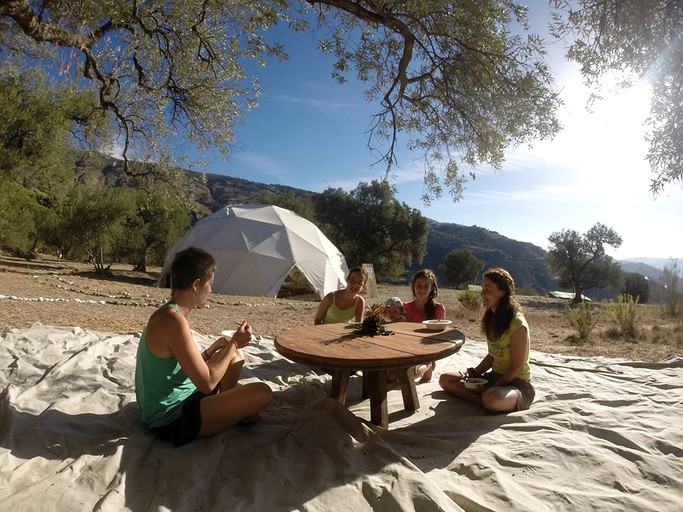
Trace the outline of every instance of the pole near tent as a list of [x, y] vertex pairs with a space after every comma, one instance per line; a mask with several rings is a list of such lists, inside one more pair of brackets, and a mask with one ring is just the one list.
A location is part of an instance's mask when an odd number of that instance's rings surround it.
[[361, 268], [366, 277], [366, 288], [365, 288], [368, 298], [377, 298], [378, 296], [377, 284], [373, 264], [369, 263], [362, 263]]

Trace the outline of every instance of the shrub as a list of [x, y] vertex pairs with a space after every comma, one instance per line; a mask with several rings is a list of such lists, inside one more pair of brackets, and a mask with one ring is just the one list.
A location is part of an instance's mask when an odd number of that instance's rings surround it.
[[532, 286], [528, 285], [524, 285], [523, 287], [517, 288], [515, 292], [517, 296], [535, 296], [539, 295], [538, 293]]
[[668, 264], [664, 266], [659, 282], [663, 291], [664, 306], [667, 314], [673, 317], [677, 317], [680, 312], [681, 306], [683, 303], [683, 293], [680, 288], [680, 275], [678, 265], [678, 260], [670, 259]]
[[586, 339], [594, 329], [599, 321], [601, 316], [600, 310], [591, 306], [588, 302], [582, 301], [579, 305], [574, 307], [568, 306], [565, 309], [566, 316], [572, 328], [576, 330], [581, 339]]
[[480, 296], [479, 292], [474, 291], [468, 289], [461, 292], [458, 297], [459, 302], [467, 309], [471, 311], [476, 311], [480, 308], [481, 302]]
[[606, 309], [608, 317], [618, 327], [621, 336], [635, 336], [638, 327], [641, 319], [638, 310], [638, 304], [639, 298], [626, 294], [620, 294], [616, 302], [611, 302], [607, 305]]

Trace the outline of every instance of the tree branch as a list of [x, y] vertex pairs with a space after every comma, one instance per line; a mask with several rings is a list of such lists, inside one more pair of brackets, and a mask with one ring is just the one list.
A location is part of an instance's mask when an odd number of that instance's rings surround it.
[[60, 46], [81, 49], [90, 48], [107, 32], [115, 28], [111, 20], [94, 30], [90, 35], [78, 34], [61, 28], [56, 25], [43, 22], [33, 9], [28, 0], [0, 0], [0, 16], [5, 16], [13, 19], [26, 35], [39, 42], [49, 42]]

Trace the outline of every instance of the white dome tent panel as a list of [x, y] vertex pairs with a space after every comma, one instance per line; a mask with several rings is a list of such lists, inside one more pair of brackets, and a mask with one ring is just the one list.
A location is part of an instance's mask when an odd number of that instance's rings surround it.
[[[259, 239], [250, 239], [247, 235], [247, 248], [250, 253], [255, 253], [278, 258], [292, 262], [294, 257], [292, 248], [284, 230], [280, 226], [277, 230], [273, 230], [271, 234], [267, 237], [259, 237]], [[240, 227], [245, 233], [252, 227], [244, 225]]]
[[213, 288], [215, 292], [226, 289], [231, 290], [229, 294], [234, 295], [254, 295], [254, 291], [259, 291], [258, 296], [276, 296], [291, 268], [291, 263], [281, 258], [275, 258], [254, 253], [244, 255], [238, 264], [222, 272], [219, 264], [214, 281]]
[[282, 217], [275, 208], [283, 212], [291, 213], [293, 217], [302, 218], [290, 211], [278, 207], [260, 206], [254, 207], [254, 205], [240, 205], [229, 207], [234, 215], [242, 222], [248, 222], [252, 221], [258, 224], [272, 224], [278, 226], [282, 226], [283, 224]]
[[213, 287], [215, 293], [238, 295], [263, 296], [276, 297], [284, 283], [291, 283], [300, 289], [303, 285], [321, 298], [326, 294], [344, 287], [348, 269], [344, 256], [314, 224], [292, 212], [275, 206], [251, 205], [228, 206], [199, 221], [169, 250], [157, 285], [168, 285], [168, 276], [173, 258], [177, 252], [191, 246], [202, 248], [213, 255], [218, 265]]

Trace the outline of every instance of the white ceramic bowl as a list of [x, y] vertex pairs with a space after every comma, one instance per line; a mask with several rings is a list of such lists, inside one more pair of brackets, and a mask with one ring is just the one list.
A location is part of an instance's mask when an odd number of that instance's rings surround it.
[[472, 390], [478, 390], [484, 387], [488, 382], [486, 379], [480, 378], [469, 378], [468, 380], [464, 381], [465, 387]]
[[452, 320], [426, 320], [422, 322], [425, 327], [431, 330], [438, 331], [442, 331], [448, 326], [452, 324]]

